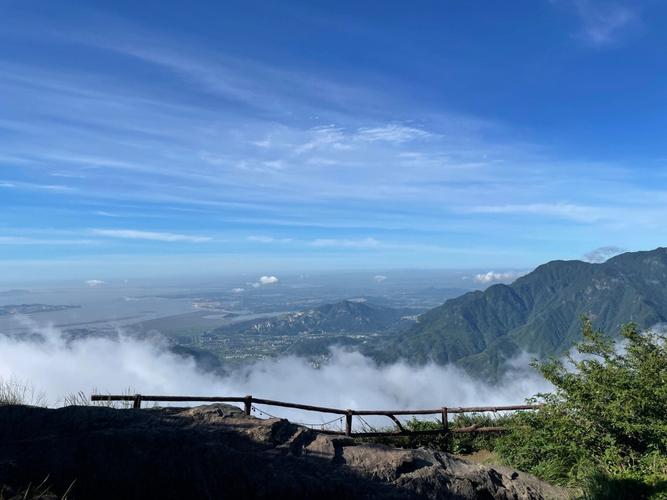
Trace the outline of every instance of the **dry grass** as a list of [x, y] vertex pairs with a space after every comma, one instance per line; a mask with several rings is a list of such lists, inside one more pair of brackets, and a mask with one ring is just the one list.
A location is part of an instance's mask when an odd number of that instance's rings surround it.
[[47, 476], [42, 482], [36, 485], [30, 484], [24, 488], [14, 490], [0, 484], [0, 500], [67, 500], [74, 486], [75, 481], [72, 482], [63, 495], [58, 495], [52, 492], [50, 487], [48, 484], [49, 477]]
[[46, 398], [44, 393], [37, 392], [31, 383], [22, 382], [14, 378], [6, 379], [0, 378], [0, 405], [21, 405], [46, 406]]
[[474, 452], [466, 454], [458, 454], [459, 457], [469, 461], [485, 465], [503, 465], [498, 455], [492, 451], [486, 450], [479, 450]]
[[[21, 381], [17, 379], [13, 378], [6, 379], [0, 378], [0, 406], [5, 405], [26, 405], [47, 407], [47, 396], [42, 392], [37, 391], [31, 383]], [[98, 406], [115, 408], [119, 409], [132, 408], [133, 401], [91, 401], [88, 395], [83, 390], [75, 393], [71, 393], [65, 396], [62, 401], [62, 406]], [[132, 388], [127, 388], [121, 393], [129, 396], [134, 395], [136, 391]], [[93, 390], [93, 394], [99, 391]]]
[[[130, 401], [91, 401], [88, 395], [82, 391], [75, 393], [71, 393], [63, 398], [63, 406], [97, 406], [121, 409], [131, 408], [134, 402]], [[128, 388], [121, 392], [124, 395], [131, 396], [135, 394], [134, 388]], [[98, 393], [95, 389], [92, 393]]]

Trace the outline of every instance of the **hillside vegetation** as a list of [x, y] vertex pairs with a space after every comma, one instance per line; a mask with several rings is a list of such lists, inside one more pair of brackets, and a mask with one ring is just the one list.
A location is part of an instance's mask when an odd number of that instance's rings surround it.
[[[523, 412], [503, 416], [471, 415], [453, 422], [454, 427], [476, 423], [482, 425], [500, 425], [511, 430], [505, 435], [442, 435], [399, 438], [391, 443], [406, 446], [425, 446], [452, 452], [468, 454], [482, 451], [511, 467], [528, 472], [551, 483], [571, 487], [578, 497], [597, 499], [667, 499], [667, 337], [658, 333], [640, 330], [633, 323], [622, 328], [620, 343], [594, 329], [590, 320], [584, 319], [583, 338], [572, 355], [559, 359], [553, 359], [534, 365], [556, 388], [552, 393], [538, 395], [529, 402], [543, 404], [540, 410]], [[441, 428], [440, 421], [411, 420], [407, 427], [416, 430]]]
[[386, 362], [402, 358], [418, 363], [433, 360], [441, 364], [453, 362], [476, 373], [495, 379], [501, 369], [504, 360], [523, 351], [533, 353], [539, 357], [563, 354], [581, 339], [579, 319], [583, 314], [590, 318], [594, 327], [610, 332], [619, 330], [624, 323], [633, 322], [643, 329], [665, 321], [667, 315], [667, 248], [659, 248], [653, 251], [625, 253], [598, 265], [579, 261], [554, 261], [543, 265], [509, 285], [496, 284], [483, 291], [470, 292], [420, 316], [417, 325], [393, 338], [377, 356]]
[[667, 337], [658, 333], [642, 332], [633, 323], [624, 327], [621, 334], [623, 344], [619, 345], [593, 328], [590, 320], [585, 320], [583, 332], [586, 340], [577, 347], [578, 356], [568, 356], [569, 361], [553, 360], [538, 365], [539, 371], [557, 388], [553, 393], [540, 396], [546, 405], [538, 412], [518, 414], [511, 434], [500, 440], [496, 449], [507, 463], [553, 482], [583, 486], [595, 498], [667, 498]]

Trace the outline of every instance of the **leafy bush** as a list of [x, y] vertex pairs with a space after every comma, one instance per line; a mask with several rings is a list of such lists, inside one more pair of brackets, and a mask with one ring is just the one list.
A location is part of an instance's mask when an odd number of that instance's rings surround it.
[[552, 482], [580, 487], [592, 498], [667, 498], [667, 338], [656, 332], [641, 332], [633, 323], [622, 328], [623, 345], [619, 346], [600, 332], [594, 330], [590, 321], [584, 317], [583, 331], [585, 341], [576, 347], [577, 353], [566, 357], [566, 362], [554, 359], [534, 365], [555, 387], [554, 393], [538, 395], [536, 399], [545, 404], [539, 411], [517, 414], [513, 430], [495, 442], [495, 449], [506, 463]]

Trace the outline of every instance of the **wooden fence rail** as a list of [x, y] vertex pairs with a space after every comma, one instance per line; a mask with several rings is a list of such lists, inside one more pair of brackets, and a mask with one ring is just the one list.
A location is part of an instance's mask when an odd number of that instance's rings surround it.
[[[133, 408], [141, 408], [142, 402], [214, 402], [243, 403], [245, 415], [250, 415], [254, 404], [304, 410], [308, 411], [331, 414], [342, 415], [345, 420], [345, 431], [336, 431], [323, 429], [318, 431], [327, 434], [366, 437], [393, 436], [447, 433], [484, 432], [504, 432], [507, 428], [476, 426], [449, 428], [449, 414], [456, 414], [527, 410], [536, 410], [542, 405], [479, 406], [475, 407], [443, 407], [432, 409], [398, 410], [360, 410], [332, 408], [279, 401], [254, 397], [250, 395], [233, 397], [185, 396], [170, 396], [137, 394], [133, 395], [112, 395], [92, 394], [91, 401], [133, 401]], [[397, 427], [397, 431], [391, 432], [352, 432], [353, 416], [385, 416], [391, 419]], [[440, 429], [425, 430], [406, 430], [396, 416], [400, 415], [440, 415], [442, 425]]]

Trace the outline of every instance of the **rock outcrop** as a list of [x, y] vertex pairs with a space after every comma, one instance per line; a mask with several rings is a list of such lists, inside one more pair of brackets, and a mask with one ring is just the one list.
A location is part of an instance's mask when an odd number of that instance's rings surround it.
[[364, 498], [427, 499], [466, 498], [501, 499], [567, 498], [566, 492], [521, 472], [471, 463], [448, 454], [425, 449], [409, 450], [356, 442], [352, 439], [321, 434], [280, 419], [259, 419], [247, 416], [235, 406], [217, 404], [192, 408], [124, 410], [101, 407], [71, 407], [52, 409], [22, 406], [0, 406], [0, 484], [14, 489], [41, 482], [47, 475], [54, 492], [63, 492], [75, 481], [68, 499], [157, 498], [163, 499], [274, 498], [360, 499]]

